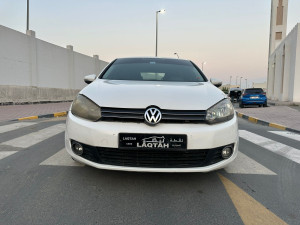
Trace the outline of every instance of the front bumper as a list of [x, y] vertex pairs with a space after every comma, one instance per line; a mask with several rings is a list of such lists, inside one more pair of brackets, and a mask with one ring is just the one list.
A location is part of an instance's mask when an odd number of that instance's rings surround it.
[[[65, 141], [66, 149], [71, 156], [76, 160], [82, 163], [101, 169], [148, 172], [207, 172], [219, 169], [224, 167], [235, 159], [238, 151], [238, 133], [237, 120], [236, 116], [231, 120], [227, 122], [212, 125], [204, 124], [159, 124], [153, 127], [142, 123], [108, 122], [101, 121], [97, 122], [92, 122], [76, 117], [70, 112], [68, 115]], [[194, 151], [214, 149], [229, 145], [234, 144], [233, 155], [228, 159], [223, 160], [214, 164], [197, 167], [181, 168], [174, 166], [174, 168], [159, 168], [125, 166], [105, 164], [86, 159], [73, 153], [71, 146], [71, 140], [74, 140], [83, 144], [97, 148], [118, 149], [119, 138], [118, 137], [119, 133], [138, 133], [161, 134], [186, 134], [188, 139], [186, 152]]]

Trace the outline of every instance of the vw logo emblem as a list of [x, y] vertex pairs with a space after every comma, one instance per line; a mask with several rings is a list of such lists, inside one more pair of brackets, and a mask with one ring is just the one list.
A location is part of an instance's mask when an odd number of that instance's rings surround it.
[[162, 115], [159, 109], [155, 108], [148, 108], [145, 112], [144, 117], [146, 122], [151, 125], [155, 125], [159, 123], [162, 117]]

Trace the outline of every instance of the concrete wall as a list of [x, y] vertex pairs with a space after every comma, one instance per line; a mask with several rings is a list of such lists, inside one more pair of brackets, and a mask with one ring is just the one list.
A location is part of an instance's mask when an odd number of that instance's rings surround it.
[[268, 76], [267, 92], [268, 98], [274, 100], [296, 102], [300, 102], [300, 23], [295, 26], [295, 27], [281, 43], [269, 57]]
[[84, 76], [90, 74], [99, 74], [108, 63], [104, 61], [99, 60], [98, 56], [91, 57], [73, 51], [73, 46], [68, 46], [63, 48], [36, 38], [34, 32], [30, 31], [26, 34], [22, 33], [0, 25], [0, 102], [24, 102], [72, 100], [78, 91], [86, 85], [83, 80]]

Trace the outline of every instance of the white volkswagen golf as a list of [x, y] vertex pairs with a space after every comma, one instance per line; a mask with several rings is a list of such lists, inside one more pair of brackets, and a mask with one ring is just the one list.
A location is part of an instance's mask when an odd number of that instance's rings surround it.
[[91, 75], [85, 77], [85, 81], [90, 84], [81, 91], [74, 101], [68, 114], [65, 138], [65, 144], [67, 151], [74, 160], [101, 169], [149, 172], [206, 172], [222, 168], [234, 160], [238, 151], [238, 130], [237, 119], [232, 104], [225, 94], [216, 87], [221, 84], [215, 80], [209, 82], [203, 73], [193, 62], [186, 60], [159, 58], [122, 58], [115, 60], [107, 66], [99, 76]]

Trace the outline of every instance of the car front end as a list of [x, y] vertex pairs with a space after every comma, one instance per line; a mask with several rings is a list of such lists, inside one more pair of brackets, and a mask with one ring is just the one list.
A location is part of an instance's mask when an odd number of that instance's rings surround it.
[[[237, 119], [230, 101], [226, 96], [209, 82], [181, 82], [112, 80], [98, 79], [81, 91], [73, 103], [67, 119], [65, 138], [66, 149], [73, 159], [84, 164], [101, 169], [147, 172], [207, 172], [223, 168], [234, 160], [238, 152], [238, 143], [239, 145]], [[206, 95], [213, 90], [214, 94]], [[207, 97], [203, 98], [204, 92]]]

